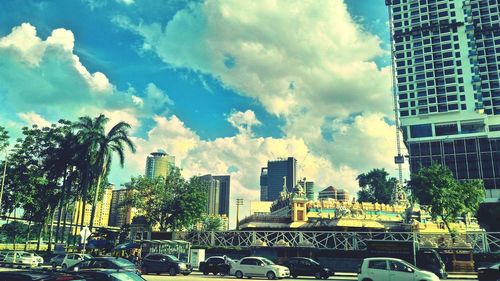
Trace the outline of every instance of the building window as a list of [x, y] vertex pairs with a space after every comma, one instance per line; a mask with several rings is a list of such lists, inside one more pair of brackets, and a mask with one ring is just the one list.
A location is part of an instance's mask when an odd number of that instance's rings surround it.
[[420, 125], [414, 125], [410, 126], [410, 134], [411, 138], [417, 138], [428, 137], [432, 137], [432, 125], [430, 124], [424, 124]]
[[449, 124], [436, 124], [435, 126], [435, 130], [436, 136], [438, 136], [453, 135], [458, 134], [458, 127], [456, 123], [453, 123]]

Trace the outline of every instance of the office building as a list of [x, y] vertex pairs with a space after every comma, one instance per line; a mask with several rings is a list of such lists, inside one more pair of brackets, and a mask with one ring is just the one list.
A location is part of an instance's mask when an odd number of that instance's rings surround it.
[[162, 177], [166, 178], [171, 168], [171, 167], [175, 166], [175, 157], [167, 154], [164, 150], [158, 150], [157, 152], [153, 152], [147, 157], [146, 164], [146, 168], [145, 175], [150, 178]]
[[112, 198], [110, 208], [109, 222], [108, 225], [111, 226], [120, 227], [125, 224], [131, 224], [133, 218], [136, 212], [134, 208], [127, 206], [123, 206], [127, 194], [131, 191], [126, 188], [115, 190], [112, 191]]
[[[104, 189], [102, 199], [97, 203], [94, 220], [93, 227], [104, 227], [108, 226], [109, 219], [110, 215], [110, 210], [113, 192], [112, 191], [114, 187], [110, 186]], [[85, 209], [83, 209], [83, 201], [79, 199], [76, 203], [75, 211], [72, 211], [71, 214], [72, 219], [71, 220], [73, 224], [80, 224], [83, 214], [83, 225], [89, 225], [91, 217], [92, 209], [92, 205], [88, 203], [85, 205]], [[77, 233], [79, 228], [73, 228], [73, 233]]]
[[326, 200], [331, 199], [343, 202], [348, 202], [349, 200], [349, 192], [343, 189], [337, 189], [332, 186], [329, 186], [323, 190], [318, 193], [318, 201]]
[[219, 209], [218, 213], [221, 215], [226, 215], [224, 216], [229, 217], [230, 189], [231, 189], [230, 180], [230, 176], [228, 175], [216, 175], [212, 177], [214, 178], [214, 179], [219, 181]]
[[219, 213], [219, 208], [220, 186], [220, 181], [214, 178], [212, 175], [208, 174], [201, 177], [201, 179], [205, 182], [207, 189], [207, 200], [206, 213], [209, 215], [218, 215]]
[[306, 178], [303, 178], [300, 182], [299, 180], [299, 185], [302, 187], [306, 194], [306, 198], [311, 201], [313, 201], [315, 200], [314, 191], [314, 182], [312, 181], [307, 181]]
[[261, 169], [260, 181], [261, 185], [261, 197], [260, 195], [262, 201], [273, 201], [279, 198], [280, 194], [283, 190], [283, 186], [285, 185], [288, 192], [292, 192], [297, 182], [296, 176], [296, 172], [297, 160], [291, 156], [286, 159], [282, 158], [280, 159], [268, 161], [267, 166]]
[[486, 190], [486, 202], [497, 202], [500, 195], [500, 80], [499, 76], [500, 56], [500, 17], [498, 1], [478, 0], [423, 0], [417, 1], [395, 0], [386, 0], [390, 16], [395, 76], [395, 106], [399, 113], [404, 142], [409, 152], [410, 169], [412, 173], [416, 172], [423, 166], [430, 166], [433, 162], [448, 166], [459, 180], [472, 179], [483, 179]]

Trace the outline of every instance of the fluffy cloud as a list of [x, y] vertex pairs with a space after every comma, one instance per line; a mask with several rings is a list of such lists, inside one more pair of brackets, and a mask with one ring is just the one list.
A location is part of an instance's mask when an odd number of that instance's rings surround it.
[[48, 127], [52, 124], [50, 122], [46, 120], [38, 114], [34, 112], [28, 112], [24, 113], [19, 113], [17, 114], [19, 118], [25, 122], [28, 126], [36, 125], [39, 127]]
[[256, 117], [254, 112], [250, 110], [248, 110], [244, 112], [239, 111], [237, 112], [232, 112], [232, 114], [227, 118], [228, 122], [236, 128], [237, 128], [240, 133], [242, 133], [251, 134], [252, 128], [253, 126], [257, 126], [262, 124], [261, 123]]

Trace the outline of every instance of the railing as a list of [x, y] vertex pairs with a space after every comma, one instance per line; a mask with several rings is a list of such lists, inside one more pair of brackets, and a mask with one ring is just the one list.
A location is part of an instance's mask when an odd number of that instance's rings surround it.
[[444, 248], [449, 247], [461, 247], [469, 246], [473, 248], [474, 252], [481, 253], [495, 252], [500, 251], [500, 232], [493, 233], [479, 232], [470, 232], [453, 237], [449, 234], [437, 233], [388, 232], [344, 232], [322, 231], [223, 231], [221, 232], [192, 232], [176, 233], [176, 239], [181, 239], [191, 242], [193, 246], [202, 247], [240, 247], [245, 248], [253, 246], [279, 246], [302, 247], [313, 247], [321, 249], [350, 250], [366, 250], [366, 240], [372, 240], [395, 241], [415, 241], [424, 246]]

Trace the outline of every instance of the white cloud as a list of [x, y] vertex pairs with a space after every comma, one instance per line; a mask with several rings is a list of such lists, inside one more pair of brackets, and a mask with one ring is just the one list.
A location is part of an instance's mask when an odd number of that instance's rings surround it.
[[261, 122], [256, 118], [255, 113], [251, 110], [246, 110], [245, 112], [237, 111], [232, 112], [230, 116], [227, 119], [228, 122], [236, 128], [237, 128], [240, 133], [252, 134], [252, 127], [255, 126], [261, 125]]
[[124, 4], [128, 6], [129, 5], [131, 5], [135, 3], [135, 0], [116, 0], [117, 4], [118, 3]]
[[38, 114], [34, 112], [27, 112], [25, 113], [18, 113], [17, 116], [27, 124], [25, 125], [33, 126], [31, 125], [36, 125], [39, 127], [50, 127], [51, 123]]

